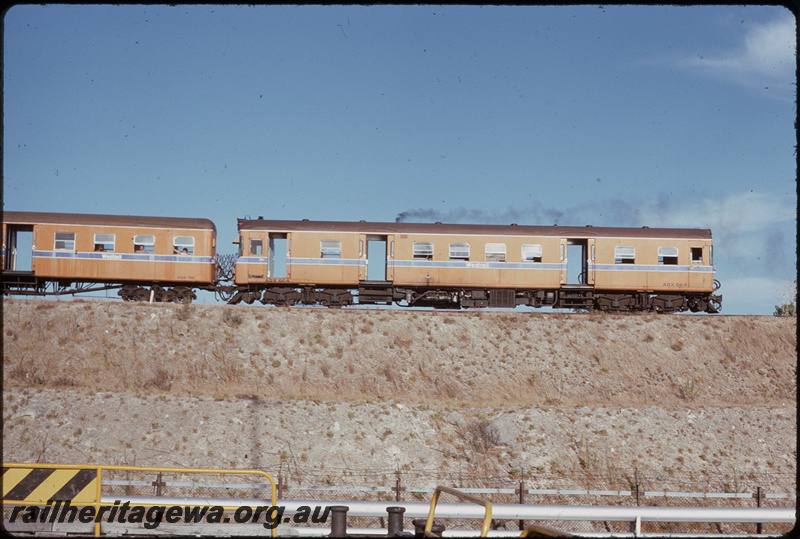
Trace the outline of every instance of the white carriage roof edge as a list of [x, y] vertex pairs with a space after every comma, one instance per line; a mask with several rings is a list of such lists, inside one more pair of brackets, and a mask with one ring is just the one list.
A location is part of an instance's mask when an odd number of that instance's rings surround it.
[[61, 213], [31, 212], [3, 211], [2, 220], [4, 224], [24, 224], [28, 225], [61, 224], [77, 226], [113, 226], [167, 229], [188, 229], [211, 230], [216, 231], [216, 226], [211, 220], [202, 218], [165, 217], [118, 215], [90, 214]]

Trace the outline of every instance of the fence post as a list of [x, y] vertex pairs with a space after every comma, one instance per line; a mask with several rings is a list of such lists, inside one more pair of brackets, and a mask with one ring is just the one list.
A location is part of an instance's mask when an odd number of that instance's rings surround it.
[[[519, 495], [519, 503], [524, 505], [525, 501], [525, 495], [526, 491], [524, 487], [524, 470], [523, 468], [518, 491]], [[525, 528], [523, 519], [519, 519], [519, 529], [524, 530]]]
[[[766, 494], [763, 490], [762, 487], [758, 486], [756, 492], [757, 508], [761, 508]], [[756, 534], [763, 534], [763, 523], [757, 523], [756, 528]]]
[[284, 498], [283, 497], [283, 487], [282, 474], [279, 470], [278, 478], [277, 493], [277, 497], [280, 499]]
[[396, 492], [396, 499], [397, 503], [402, 501], [401, 496], [401, 491], [406, 489], [405, 488], [401, 486], [401, 478], [399, 470], [396, 473], [396, 484], [393, 490], [397, 491]]
[[155, 481], [151, 483], [155, 488], [156, 492], [155, 496], [162, 496], [162, 492], [161, 488], [166, 484], [162, 481], [162, 472], [158, 472], [156, 481]]

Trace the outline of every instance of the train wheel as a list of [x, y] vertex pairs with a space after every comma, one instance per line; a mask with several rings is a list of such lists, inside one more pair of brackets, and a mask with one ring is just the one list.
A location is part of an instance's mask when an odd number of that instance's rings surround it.
[[118, 291], [118, 295], [125, 301], [136, 301], [135, 295], [138, 287], [129, 285], [125, 285]]
[[137, 287], [133, 295], [133, 301], [148, 301], [150, 296], [150, 291], [145, 288], [141, 287]]
[[164, 288], [159, 285], [153, 285], [150, 290], [150, 294], [148, 297], [148, 301], [152, 299], [152, 301], [157, 302], [162, 302], [166, 300], [167, 294]]
[[192, 290], [191, 288], [183, 286], [179, 286], [171, 289], [170, 291], [172, 295], [172, 301], [178, 303], [190, 303], [196, 298], [196, 294]]

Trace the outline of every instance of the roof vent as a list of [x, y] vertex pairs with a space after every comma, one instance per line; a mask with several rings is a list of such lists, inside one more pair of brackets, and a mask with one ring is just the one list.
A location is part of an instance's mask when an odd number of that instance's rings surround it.
[[434, 223], [437, 225], [441, 225], [443, 223], [439, 221], [438, 221]]
[[304, 222], [308, 222], [310, 220], [306, 218], [305, 218], [301, 220]]
[[258, 216], [258, 220], [263, 220], [263, 216]]
[[592, 225], [586, 225], [587, 228], [591, 228], [594, 226]]
[[361, 223], [365, 223], [366, 221], [362, 219], [363, 220], [358, 221]]
[[645, 229], [649, 229], [649, 226], [644, 226], [641, 228]]
[[510, 227], [511, 226], [518, 226], [517, 223], [511, 223]]

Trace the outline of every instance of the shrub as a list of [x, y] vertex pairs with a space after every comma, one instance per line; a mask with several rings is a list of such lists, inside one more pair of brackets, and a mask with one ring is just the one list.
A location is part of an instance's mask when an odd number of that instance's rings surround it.
[[175, 316], [178, 320], [185, 321], [189, 320], [192, 316], [194, 311], [194, 307], [187, 298], [182, 304], [175, 312]]
[[236, 327], [240, 326], [243, 320], [241, 314], [235, 312], [231, 309], [223, 309], [222, 320], [227, 324], [232, 327]]

